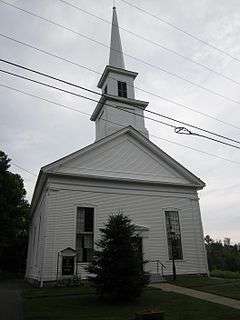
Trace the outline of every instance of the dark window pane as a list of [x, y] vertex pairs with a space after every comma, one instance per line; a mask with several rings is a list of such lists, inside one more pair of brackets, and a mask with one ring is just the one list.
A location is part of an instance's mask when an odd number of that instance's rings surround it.
[[107, 86], [107, 84], [104, 89], [104, 93], [107, 94], [108, 93]]
[[93, 227], [94, 213], [94, 209], [92, 208], [85, 208], [85, 218], [84, 231], [87, 232], [93, 232]]
[[82, 207], [83, 208], [78, 208], [77, 213], [76, 237], [76, 239], [77, 262], [88, 262], [92, 260], [94, 244], [93, 242], [94, 236], [93, 232], [94, 226], [94, 208], [90, 208]]
[[118, 96], [123, 97], [125, 97], [126, 99], [127, 95], [127, 86], [126, 82], [124, 82], [118, 81]]
[[169, 259], [173, 259], [171, 258], [174, 257], [174, 259], [183, 259], [182, 249], [181, 238], [181, 234], [179, 220], [179, 215], [177, 211], [167, 211], [165, 212], [166, 220], [167, 235], [168, 245], [169, 255]]
[[83, 235], [79, 234], [77, 234], [76, 243], [77, 258], [77, 262], [82, 262], [83, 260]]

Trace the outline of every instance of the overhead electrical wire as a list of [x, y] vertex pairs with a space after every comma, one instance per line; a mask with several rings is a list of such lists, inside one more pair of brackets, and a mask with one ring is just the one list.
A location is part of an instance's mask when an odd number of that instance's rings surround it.
[[[17, 67], [30, 72], [43, 76], [74, 87], [95, 94], [99, 96], [103, 96], [105, 95], [98, 92], [85, 87], [65, 80], [51, 75], [20, 64], [4, 59], [0, 58], [0, 62], [2, 62], [12, 66]], [[236, 143], [240, 144], [240, 141], [221, 135], [209, 130], [200, 127], [195, 125], [189, 124], [189, 123], [178, 120], [172, 117], [167, 116], [151, 110], [146, 110], [144, 111], [166, 119], [185, 125], [196, 129], [216, 136]]]
[[[131, 55], [124, 52], [125, 51], [120, 51], [112, 48], [112, 50], [113, 50], [117, 52], [122, 52], [124, 55], [129, 57], [136, 61], [140, 62], [152, 68], [156, 69], [173, 77], [183, 81], [199, 88], [205, 91], [214, 95], [222, 98], [223, 99], [231, 102], [240, 105], [240, 101], [234, 99], [226, 96], [222, 94], [196, 83], [175, 73], [167, 70], [161, 67], [148, 62], [140, 58]], [[1, 3], [5, 4], [30, 15], [38, 18], [51, 24], [73, 33], [83, 38], [102, 46], [106, 48], [110, 48], [110, 46], [92, 38], [61, 24], [54, 21], [50, 19], [45, 18], [28, 10], [22, 8], [5, 1], [1, 0], [0, 1]]]
[[148, 15], [163, 23], [164, 23], [173, 28], [192, 38], [213, 49], [224, 55], [225, 55], [238, 62], [240, 62], [240, 58], [238, 58], [234, 56], [226, 51], [206, 41], [196, 36], [171, 22], [167, 21], [167, 20], [160, 17], [140, 7], [125, 0], [118, 0], [120, 1]]
[[35, 177], [36, 177], [38, 176], [30, 171], [31, 170], [26, 169], [23, 167], [14, 162], [11, 162], [11, 166], [12, 165], [22, 170]]
[[[123, 31], [132, 35], [135, 37], [145, 41], [153, 45], [160, 47], [160, 48], [173, 54], [178, 56], [183, 59], [203, 68], [208, 71], [214, 73], [214, 74], [234, 83], [235, 84], [240, 85], [240, 82], [226, 75], [211, 68], [210, 67], [190, 58], [180, 53], [161, 44], [148, 38], [142, 36], [126, 28], [119, 26], [117, 27], [122, 30], [124, 30]], [[77, 6], [71, 3], [64, 0], [56, 0], [79, 11], [83, 13], [93, 17], [110, 25], [112, 25], [112, 22], [99, 16]]]
[[[240, 130], [240, 127], [225, 121], [217, 118], [209, 114], [199, 111], [188, 106], [184, 104], [164, 97], [157, 94], [144, 89], [138, 87], [134, 85], [127, 81], [126, 83], [130, 86], [133, 87], [138, 90], [158, 98], [164, 101], [178, 106], [199, 114], [223, 124], [227, 125]], [[71, 64], [78, 67], [82, 68], [99, 75], [102, 75], [102, 73], [96, 70], [65, 58], [55, 54], [39, 48], [27, 43], [8, 36], [0, 33], [0, 36], [7, 39], [37, 51], [52, 57], [59, 59], [63, 61]], [[111, 79], [115, 81], [119, 81], [116, 78], [109, 76], [109, 79]]]
[[[101, 104], [102, 103], [97, 100], [80, 94], [74, 92], [57, 87], [31, 78], [19, 75], [19, 74], [0, 69], [0, 72], [19, 78], [41, 85], [45, 86], [52, 89], [58, 90], [65, 93], [70, 94], [74, 96], [89, 100], [90, 101], [96, 102]], [[175, 128], [177, 127], [175, 126], [156, 119], [141, 115], [142, 114], [137, 114], [128, 110], [124, 110], [126, 109], [122, 110], [127, 113], [133, 114], [140, 117], [151, 120], [152, 121], [163, 124], [170, 127]], [[111, 107], [115, 109], [120, 109], [119, 107], [105, 103], [103, 104]]]
[[[87, 116], [91, 116], [91, 114], [89, 113], [83, 112], [73, 107], [72, 107], [62, 104], [56, 102], [27, 92], [7, 85], [3, 84], [0, 83], [0, 87], [6, 88], [12, 91], [26, 95], [49, 103], [78, 113]], [[208, 153], [208, 152], [179, 143], [151, 134], [148, 134], [152, 137], [163, 141], [169, 142], [168, 143], [177, 145], [194, 151], [197, 152], [222, 160], [226, 161], [231, 163], [240, 165], [240, 162], [236, 161], [223, 157], [219, 156], [215, 154]], [[112, 123], [117, 125], [121, 127], [123, 127], [123, 125], [111, 121], [103, 118], [100, 118], [104, 121]]]
[[[131, 34], [144, 40], [160, 47], [163, 49], [168, 51], [203, 68], [239, 85], [239, 82], [227, 76], [208, 67], [183, 55], [156, 42], [150, 40], [130, 31], [130, 30], [120, 27], [119, 28]], [[166, 23], [171, 26], [201, 42], [226, 55], [239, 62], [240, 60], [220, 49], [192, 35], [186, 32], [170, 23], [159, 18], [154, 15], [150, 14], [144, 10], [123, 0], [119, 0], [158, 19], [162, 22]], [[85, 66], [80, 65], [70, 60], [48, 52], [35, 47], [25, 43], [9, 37], [5, 35], [0, 35], [14, 41], [32, 48], [41, 52], [52, 56], [56, 58], [64, 60], [69, 63], [71, 63], [80, 67], [96, 73], [101, 74], [101, 73], [94, 70]], [[168, 142], [177, 145], [217, 158], [233, 163], [240, 164], [240, 162], [235, 161], [222, 157], [211, 154], [204, 151], [181, 144], [151, 134], [151, 136]], [[76, 109], [49, 100], [32, 94], [27, 93], [21, 90], [5, 85], [0, 84], [0, 86], [37, 98], [56, 105], [61, 106], [72, 111], [76, 111], [89, 116], [90, 114], [82, 112]], [[74, 7], [107, 23], [111, 23], [111, 22], [79, 8], [63, 0], [57, 0]], [[235, 126], [203, 113], [199, 112], [184, 105], [182, 106], [187, 108], [194, 112], [197, 112], [205, 116], [207, 116], [226, 124], [235, 127]], [[12, 163], [12, 165], [17, 167], [22, 170], [36, 177], [36, 175], [29, 170], [24, 168], [16, 163]], [[145, 90], [135, 87], [136, 89], [144, 91], [147, 93], [157, 96], [156, 94], [148, 92]], [[190, 133], [199, 136], [209, 139], [209, 137], [194, 133]], [[182, 105], [181, 104], [174, 102], [169, 99], [169, 103], [170, 102], [178, 105]], [[97, 93], [93, 91], [86, 88], [83, 89], [93, 93]], [[221, 143], [221, 141], [211, 138], [210, 139]], [[0, 1], [3, 3], [14, 6], [4, 1]], [[70, 84], [62, 79], [61, 81], [67, 84]], [[179, 122], [179, 121], [175, 119], [169, 118], [171, 120]], [[160, 96], [159, 98], [163, 99], [168, 100], [168, 99]], [[91, 99], [87, 97], [81, 96], [83, 98]], [[102, 120], [112, 122], [103, 118]], [[183, 123], [189, 126], [191, 124]], [[233, 103], [236, 101], [231, 99]], [[238, 143], [240, 142], [230, 139]], [[22, 9], [15, 6], [15, 8]], [[117, 124], [121, 127], [123, 125]], [[154, 114], [158, 114], [153, 112], [152, 112]], [[233, 145], [227, 144], [231, 146]], [[113, 107], [112, 105], [109, 106]]]
[[[43, 82], [32, 79], [28, 77], [22, 76], [18, 74], [4, 70], [0, 69], [0, 72], [29, 81], [38, 84], [66, 93], [82, 98], [99, 103], [101, 103], [97, 100], [74, 92], [57, 87]], [[128, 113], [159, 123], [175, 129], [175, 132], [178, 133], [176, 129], [180, 128], [178, 127], [173, 125], [150, 117], [127, 110], [120, 107], [105, 103], [102, 103], [103, 104], [112, 108], [124, 111], [124, 112]], [[240, 149], [240, 147], [225, 142], [220, 140], [210, 138], [209, 140], [212, 140], [219, 143], [238, 149]], [[200, 135], [194, 133], [189, 131], [189, 135], [198, 136], [200, 137]], [[201, 136], [203, 137], [207, 139], [209, 138], [206, 136]]]

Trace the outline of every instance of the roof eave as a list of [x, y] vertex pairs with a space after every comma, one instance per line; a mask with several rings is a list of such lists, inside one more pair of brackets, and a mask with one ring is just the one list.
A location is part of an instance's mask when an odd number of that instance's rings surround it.
[[160, 149], [166, 159], [164, 160], [169, 161], [170, 161], [173, 166], [178, 168], [179, 171], [187, 178], [188, 178], [193, 181], [194, 179], [195, 183], [194, 182], [193, 185], [197, 190], [199, 190], [203, 189], [206, 185], [202, 180], [191, 172], [177, 161], [162, 150], [152, 142], [144, 136], [144, 135], [137, 131], [133, 128], [134, 129], [130, 131], [131, 134], [136, 135], [149, 144], [152, 148], [152, 149], [154, 153], [154, 149], [158, 149], [156, 150], [157, 154]]
[[37, 180], [35, 186], [34, 191], [31, 202], [30, 209], [30, 217], [31, 217], [38, 203], [39, 198], [45, 185], [46, 179], [47, 181], [47, 176], [45, 172], [41, 168], [39, 172]]
[[120, 74], [126, 75], [132, 77], [134, 80], [137, 77], [138, 73], [131, 71], [120, 68], [107, 65], [105, 68], [103, 73], [97, 85], [98, 88], [102, 88], [103, 85], [108, 75], [108, 73], [112, 71], [113, 72]]
[[143, 109], [144, 111], [147, 106], [148, 106], [149, 102], [144, 101], [140, 100], [132, 99], [121, 97], [110, 95], [105, 94], [103, 95], [102, 95], [94, 111], [93, 111], [92, 115], [90, 119], [91, 121], [95, 121], [104, 104], [107, 100], [119, 102], [128, 104], [129, 105], [138, 106], [136, 107]]
[[179, 187], [183, 187], [193, 189], [202, 189], [201, 185], [196, 184], [176, 183], [164, 181], [145, 180], [139, 179], [132, 179], [121, 177], [123, 178], [117, 177], [119, 178], [108, 176], [95, 175], [87, 174], [76, 174], [72, 173], [71, 176], [69, 173], [61, 172], [51, 172], [47, 173], [48, 176], [52, 176], [69, 177], [77, 179], [83, 179], [98, 180], [115, 181], [133, 183], [145, 184], [154, 185], [170, 186]]

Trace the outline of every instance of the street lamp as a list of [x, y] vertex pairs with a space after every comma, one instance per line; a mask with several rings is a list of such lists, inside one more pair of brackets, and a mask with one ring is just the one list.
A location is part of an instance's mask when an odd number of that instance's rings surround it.
[[170, 230], [171, 239], [171, 243], [172, 259], [172, 265], [173, 277], [173, 281], [177, 280], [176, 279], [176, 273], [175, 258], [175, 249], [174, 247], [176, 239], [176, 234], [173, 230], [172, 232], [172, 228], [170, 229], [171, 231]]

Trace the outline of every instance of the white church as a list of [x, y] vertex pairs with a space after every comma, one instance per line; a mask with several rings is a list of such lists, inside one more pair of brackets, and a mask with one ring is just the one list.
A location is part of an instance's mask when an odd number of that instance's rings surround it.
[[95, 142], [79, 150], [41, 168], [34, 191], [31, 206], [31, 219], [26, 274], [28, 280], [42, 286], [58, 280], [75, 276], [86, 278], [85, 266], [92, 260], [95, 241], [99, 238], [99, 230], [113, 213], [121, 212], [131, 218], [141, 238], [141, 249], [145, 259], [149, 261], [144, 267], [153, 277], [160, 274], [168, 275], [172, 274], [172, 253], [174, 253], [177, 274], [208, 274], [208, 268], [203, 237], [203, 233], [198, 193], [206, 184], [149, 140], [148, 131], [145, 126], [143, 114], [148, 102], [135, 99], [134, 84], [137, 73], [126, 69], [125, 67], [117, 19], [116, 9], [114, 7], [111, 35], [110, 59], [98, 83], [98, 88], [102, 89], [102, 95], [90, 119], [95, 122], [96, 132]]

